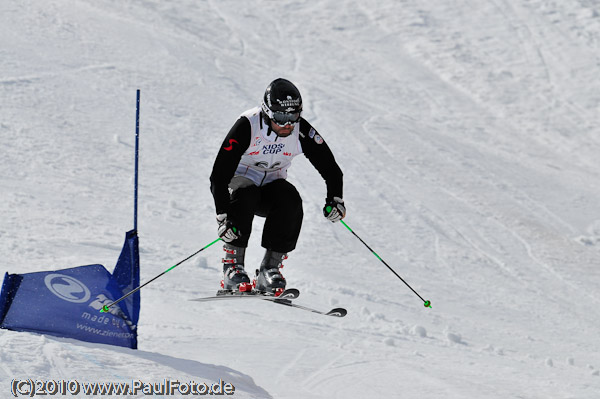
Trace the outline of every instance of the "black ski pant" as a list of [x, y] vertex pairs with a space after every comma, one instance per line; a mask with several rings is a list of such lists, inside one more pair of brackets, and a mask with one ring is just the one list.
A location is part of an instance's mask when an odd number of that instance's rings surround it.
[[231, 200], [228, 217], [241, 232], [241, 237], [230, 243], [236, 246], [246, 248], [251, 234], [253, 220], [255, 215], [266, 218], [264, 226], [261, 245], [265, 248], [277, 252], [288, 253], [295, 249], [300, 232], [303, 218], [302, 200], [296, 188], [285, 179], [279, 179], [259, 187], [253, 184], [243, 184], [237, 188], [233, 179], [229, 187], [233, 190], [230, 195]]

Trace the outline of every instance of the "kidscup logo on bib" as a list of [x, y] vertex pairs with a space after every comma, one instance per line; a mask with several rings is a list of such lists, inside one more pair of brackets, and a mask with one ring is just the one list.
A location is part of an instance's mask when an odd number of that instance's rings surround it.
[[63, 300], [75, 303], [82, 303], [87, 301], [90, 299], [91, 295], [90, 291], [87, 286], [80, 281], [72, 277], [66, 275], [53, 273], [46, 276], [44, 280], [46, 287], [55, 295]]

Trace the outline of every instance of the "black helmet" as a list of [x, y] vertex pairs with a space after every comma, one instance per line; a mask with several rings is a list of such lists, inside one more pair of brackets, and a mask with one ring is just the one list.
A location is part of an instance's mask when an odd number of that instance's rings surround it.
[[302, 99], [299, 91], [293, 83], [285, 79], [279, 78], [270, 83], [266, 90], [263, 98], [262, 107], [263, 114], [268, 123], [269, 119], [281, 126], [291, 123], [295, 123], [299, 121], [302, 109]]

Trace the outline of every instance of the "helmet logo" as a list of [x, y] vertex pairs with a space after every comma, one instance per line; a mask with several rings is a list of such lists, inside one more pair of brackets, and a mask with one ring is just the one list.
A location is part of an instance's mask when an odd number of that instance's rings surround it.
[[286, 108], [293, 108], [290, 110], [292, 110], [296, 107], [300, 107], [300, 98], [295, 98], [295, 99], [288, 95], [286, 99], [282, 100], [280, 99], [276, 99], [280, 106]]

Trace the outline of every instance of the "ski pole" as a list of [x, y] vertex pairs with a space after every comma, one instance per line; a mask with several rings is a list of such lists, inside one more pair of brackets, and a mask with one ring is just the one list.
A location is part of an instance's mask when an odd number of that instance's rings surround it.
[[221, 237], [212, 242], [202, 248], [161, 273], [145, 283], [131, 291], [117, 300], [107, 305], [104, 305], [100, 311], [101, 313], [108, 312], [109, 308], [125, 299], [153, 281], [157, 279], [188, 260], [212, 245], [221, 240]]
[[423, 299], [404, 279], [385, 262], [373, 249], [354, 232], [343, 220], [340, 220], [343, 225], [357, 238], [360, 240], [363, 245], [367, 248], [393, 273], [409, 288], [424, 302], [424, 306], [431, 308], [431, 301]]

